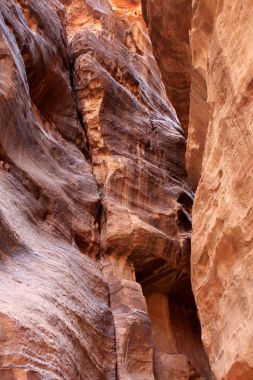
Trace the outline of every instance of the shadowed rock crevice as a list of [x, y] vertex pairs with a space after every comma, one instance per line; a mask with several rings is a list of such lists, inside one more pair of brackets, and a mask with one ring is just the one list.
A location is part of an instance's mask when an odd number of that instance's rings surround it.
[[153, 357], [153, 362], [155, 379], [162, 380], [169, 378], [174, 378], [178, 380], [184, 379], [213, 380], [207, 356], [204, 349], [201, 338], [201, 330], [194, 298], [191, 287], [191, 282], [189, 277], [186, 275], [179, 278], [173, 287], [165, 293], [160, 291], [156, 283], [155, 283], [146, 290], [144, 285], [143, 290], [147, 304], [148, 312], [152, 325]]
[[168, 97], [175, 108], [179, 119], [184, 130], [186, 137], [188, 132], [190, 105], [191, 77], [191, 53], [189, 35], [191, 25], [192, 13], [191, 1], [187, 0], [179, 0], [175, 2], [174, 0], [155, 0], [142, 0], [142, 9], [145, 20], [148, 26], [154, 54], [161, 72], [163, 80], [167, 93]]

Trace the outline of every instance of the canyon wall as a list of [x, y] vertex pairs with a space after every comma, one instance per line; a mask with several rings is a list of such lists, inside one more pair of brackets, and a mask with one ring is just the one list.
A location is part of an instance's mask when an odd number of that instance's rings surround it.
[[[253, 357], [251, 352], [252, 280], [251, 192], [252, 184], [253, 60], [252, 40], [253, 1], [201, 0], [175, 2], [168, 0], [0, 0], [0, 215], [0, 294], [0, 378], [4, 380], [84, 380], [88, 379], [153, 380], [212, 380], [249, 380], [253, 378]], [[193, 209], [193, 235], [191, 244], [192, 189], [196, 191]], [[213, 372], [213, 377], [201, 339], [201, 333]]]
[[143, 15], [148, 25], [150, 36], [155, 57], [162, 74], [163, 81], [165, 85], [168, 97], [175, 108], [180, 121], [186, 135], [188, 130], [191, 82], [191, 50], [189, 44], [189, 31], [191, 23], [192, 9], [190, 0], [142, 0]]
[[[209, 2], [197, 1], [193, 3], [193, 17], [191, 37], [193, 56], [193, 65], [200, 72], [199, 89], [203, 83], [207, 90], [206, 94], [207, 104], [201, 117], [205, 121], [201, 126], [195, 115], [199, 112], [199, 103], [193, 99], [191, 111], [189, 133], [192, 137], [188, 142], [188, 158], [192, 159], [191, 153], [198, 145], [198, 140], [203, 138], [201, 145], [205, 147], [203, 157], [201, 174], [193, 209], [192, 266], [192, 282], [202, 327], [203, 340], [214, 372], [218, 379], [239, 380], [253, 379], [252, 330], [253, 298], [252, 286], [253, 250], [252, 221], [253, 158], [252, 154], [253, 138], [253, 1], [232, 1], [222, 0]], [[192, 90], [196, 92], [196, 85]]]
[[1, 357], [0, 378], [4, 380], [11, 379], [100, 379], [115, 378], [115, 344], [113, 316], [108, 304], [108, 286], [102, 275], [100, 264], [91, 259], [99, 255], [99, 234], [98, 227], [101, 204], [98, 187], [92, 172], [92, 167], [88, 159], [86, 136], [79, 122], [74, 95], [71, 87], [70, 68], [66, 40], [63, 27], [64, 9], [58, 1], [9, 1], [1, 1], [0, 24], [0, 154], [1, 158], [0, 245], [0, 291], [1, 295], [0, 314], [0, 353]]
[[187, 183], [184, 159], [186, 143], [177, 115], [167, 96], [142, 15], [140, 1], [120, 0], [42, 0], [2, 0], [0, 11], [0, 147], [1, 181], [0, 290], [1, 294], [0, 317], [1, 360], [0, 377], [4, 380], [64, 379], [68, 380], [105, 379], [164, 379], [168, 377], [180, 380], [209, 378], [210, 370], [201, 342], [197, 316], [190, 284], [190, 247], [192, 192]]
[[[251, 227], [252, 223], [252, 194], [253, 182], [252, 169], [253, 165], [252, 150], [253, 98], [253, 1], [201, 0], [193, 0], [192, 5], [192, 18], [190, 36], [190, 46], [192, 58], [190, 104], [186, 163], [189, 181], [193, 189], [197, 189], [193, 209], [193, 228], [191, 261], [192, 273], [192, 283], [202, 329], [202, 338], [215, 376], [220, 380], [248, 380], [253, 378], [252, 332], [252, 252], [253, 248]], [[171, 20], [168, 16], [168, 23], [162, 22], [171, 6], [170, 1], [158, 1], [159, 8], [153, 0], [143, 0], [143, 9], [148, 23], [156, 57], [164, 78], [171, 75], [171, 66], [167, 62], [167, 54], [171, 49], [171, 44], [188, 24], [182, 23], [186, 15], [176, 17], [171, 28]], [[178, 98], [174, 106], [179, 110], [186, 102]], [[182, 56], [178, 55], [172, 59], [181, 67]], [[178, 48], [186, 41], [183, 37], [178, 44]], [[183, 10], [188, 13], [189, 0]], [[173, 36], [168, 44], [168, 37]], [[166, 90], [170, 93], [170, 85]]]

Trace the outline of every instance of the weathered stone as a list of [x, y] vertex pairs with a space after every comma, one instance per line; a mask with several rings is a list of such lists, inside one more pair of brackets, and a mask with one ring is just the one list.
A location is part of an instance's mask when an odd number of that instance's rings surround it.
[[108, 305], [108, 289], [98, 265], [87, 256], [96, 256], [99, 251], [99, 235], [96, 223], [98, 217], [100, 200], [95, 180], [89, 163], [81, 152], [85, 150], [85, 135], [79, 124], [75, 103], [71, 88], [66, 42], [63, 31], [62, 19], [64, 9], [58, 1], [0, 1], [0, 154], [1, 158], [0, 181], [0, 299], [0, 354], [1, 358], [0, 379], [12, 379], [98, 379], [115, 378], [115, 357], [113, 317]]
[[[202, 337], [217, 380], [251, 380], [253, 371], [251, 350], [252, 280], [251, 194], [252, 190], [251, 126], [253, 121], [252, 87], [253, 67], [252, 37], [253, 1], [194, 0], [192, 11], [189, 1], [142, 0], [147, 27], [143, 19], [140, 0], [2, 0], [0, 10], [0, 270], [0, 356], [0, 378], [4, 380], [74, 379], [168, 380], [213, 379], [200, 337], [201, 332], [190, 284], [190, 248], [192, 192], [186, 180], [184, 130], [188, 136], [186, 157], [189, 180], [194, 189], [198, 186], [193, 212], [192, 281], [202, 329]], [[191, 11], [193, 17], [189, 44]]]
[[113, 314], [115, 327], [115, 336], [117, 356], [117, 379], [141, 379], [139, 380], [153, 379], [153, 348], [151, 324], [147, 312], [146, 304], [140, 284], [135, 281], [135, 272], [133, 267], [126, 257], [122, 257], [116, 260], [114, 256], [110, 256], [103, 259], [103, 272], [109, 285], [110, 299], [110, 306]]
[[68, 33], [75, 70], [74, 78], [79, 110], [86, 128], [89, 141], [94, 174], [98, 183], [103, 203], [103, 212], [101, 228], [101, 248], [104, 254], [123, 256], [128, 256], [134, 264], [138, 280], [154, 282], [167, 289], [174, 284], [175, 278], [179, 272], [187, 273], [189, 261], [189, 250], [187, 254], [187, 240], [190, 235], [191, 221], [185, 205], [180, 202], [180, 197], [191, 203], [191, 193], [185, 179], [184, 158], [185, 141], [175, 113], [168, 101], [154, 57], [144, 23], [140, 18], [140, 2], [134, 3], [128, 12], [117, 2], [104, 1], [102, 5], [83, 2], [79, 10], [85, 17], [82, 21], [82, 27], [78, 29], [73, 21], [76, 10], [75, 1], [68, 8]]
[[[252, 200], [253, 179], [252, 172], [253, 163], [252, 152], [253, 134], [252, 130], [253, 116], [253, 35], [252, 31], [253, 17], [253, 1], [234, 1], [221, 0], [208, 2], [202, 1], [193, 1], [193, 27], [191, 40], [193, 53], [193, 63], [201, 72], [202, 77], [197, 85], [205, 84], [207, 102], [203, 116], [206, 121], [201, 126], [195, 116], [200, 110], [197, 102], [192, 102], [192, 108], [189, 134], [199, 136], [199, 130], [202, 129], [201, 145], [205, 146], [201, 174], [193, 210], [192, 281], [202, 328], [202, 336], [214, 373], [219, 380], [251, 380], [253, 371], [252, 338], [253, 333], [252, 326], [253, 300], [252, 284], [253, 278]], [[189, 156], [195, 147], [195, 141], [188, 140]], [[201, 163], [201, 153], [198, 159]]]
[[180, 121], [186, 135], [188, 130], [190, 98], [191, 78], [191, 52], [189, 44], [189, 35], [192, 9], [190, 0], [142, 0], [145, 19], [148, 25], [153, 49], [157, 62], [162, 74], [163, 79], [169, 99], [176, 110]]

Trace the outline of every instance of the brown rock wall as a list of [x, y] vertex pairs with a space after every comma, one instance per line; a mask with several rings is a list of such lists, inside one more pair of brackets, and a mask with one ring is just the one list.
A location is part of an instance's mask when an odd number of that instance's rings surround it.
[[[189, 276], [189, 243], [191, 220], [189, 212], [193, 196], [186, 182], [184, 163], [185, 141], [174, 110], [168, 101], [141, 13], [140, 2], [120, 1], [37, 1], [13, 0], [1, 3], [0, 76], [0, 118], [1, 200], [0, 204], [1, 222], [0, 248], [1, 252], [1, 302], [0, 313], [1, 335], [1, 378], [18, 380], [29, 379], [153, 379], [153, 351], [152, 330], [141, 285], [136, 282], [135, 275], [145, 288], [167, 291], [181, 281], [181, 277]], [[183, 362], [178, 358], [177, 369]]]
[[[98, 265], [87, 256], [97, 256], [99, 249], [99, 235], [96, 225], [100, 201], [96, 183], [89, 163], [81, 152], [85, 147], [85, 135], [79, 124], [71, 87], [66, 43], [62, 29], [62, 6], [58, 1], [28, 2], [2, 1], [0, 11], [0, 126], [1, 130], [0, 145], [1, 164], [0, 207], [1, 220], [0, 239], [0, 291], [1, 295], [0, 318], [1, 341], [0, 348], [1, 362], [0, 379], [61, 379], [115, 378], [115, 355], [113, 318], [107, 302], [108, 290]], [[80, 245], [87, 255], [82, 254], [79, 249]]]
[[155, 57], [159, 66], [168, 97], [175, 108], [182, 127], [187, 136], [189, 120], [190, 93], [191, 83], [191, 52], [189, 44], [189, 35], [192, 13], [191, 0], [142, 0], [143, 13], [149, 28], [149, 32]]
[[[251, 252], [252, 132], [252, 8], [252, 0], [230, 2], [226, 0], [193, 1], [190, 46], [188, 33], [191, 16], [190, 1], [143, 1], [143, 10], [149, 29], [152, 45], [142, 15], [140, 1], [120, 0], [2, 1], [0, 11], [0, 245], [0, 334], [0, 379], [132, 379], [212, 379], [200, 338], [200, 330], [190, 287], [190, 249], [192, 193], [186, 180], [184, 135], [189, 125], [186, 157], [189, 180], [194, 188], [198, 186], [193, 210], [192, 282], [202, 329], [202, 338], [217, 380], [250, 380], [252, 376], [251, 334], [252, 300]], [[181, 129], [174, 107], [182, 124]]]

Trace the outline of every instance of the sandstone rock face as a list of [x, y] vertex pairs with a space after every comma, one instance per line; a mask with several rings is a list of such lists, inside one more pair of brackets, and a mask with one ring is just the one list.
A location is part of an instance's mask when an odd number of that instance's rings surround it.
[[202, 328], [202, 337], [217, 380], [247, 380], [252, 378], [251, 332], [249, 328], [252, 314], [251, 206], [252, 172], [251, 146], [252, 102], [252, 21], [252, 0], [230, 2], [226, 0], [194, 1], [190, 50], [188, 33], [192, 11], [189, 1], [142, 0], [144, 14], [152, 41], [151, 45], [139, 0], [1, 0], [0, 17], [0, 212], [0, 294], [0, 378], [4, 380], [74, 379], [166, 380], [213, 379], [200, 337], [201, 333], [190, 283], [190, 251], [192, 192], [186, 180], [184, 135], [189, 127], [186, 157], [189, 178], [194, 189], [199, 182], [194, 208], [194, 224], [192, 250], [192, 281]]
[[95, 3], [78, 2], [79, 12], [85, 16], [82, 20], [81, 27], [76, 28], [75, 19], [77, 3], [73, 1], [67, 11], [67, 32], [70, 45], [78, 107], [86, 128], [94, 174], [98, 183], [103, 205], [103, 212], [101, 226], [101, 251], [102, 255], [128, 256], [133, 263], [139, 281], [147, 285], [155, 282], [157, 287], [166, 290], [173, 284], [176, 275], [188, 272], [189, 259], [188, 251], [191, 222], [186, 205], [191, 202], [191, 193], [185, 179], [184, 159], [185, 141], [174, 110], [168, 102], [157, 65], [151, 52], [151, 47], [144, 23], [140, 17], [140, 3], [132, 5], [133, 9], [130, 17], [120, 2], [104, 2], [99, 6]]
[[152, 341], [152, 331], [140, 285], [134, 282], [135, 278], [131, 273], [135, 272], [137, 280], [141, 283], [146, 295], [151, 291], [160, 294], [168, 305], [168, 293], [189, 278], [189, 257], [191, 222], [190, 212], [192, 201], [192, 194], [186, 182], [184, 163], [185, 141], [174, 110], [168, 101], [159, 70], [152, 53], [152, 49], [141, 13], [140, 2], [120, 1], [87, 2], [83, 1], [73, 1], [66, 4], [67, 35], [74, 74], [74, 82], [79, 114], [86, 129], [93, 172], [99, 187], [102, 203], [100, 252], [103, 258], [104, 266], [103, 272], [109, 285], [110, 303], [114, 317], [117, 357], [117, 374], [120, 379], [153, 379], [153, 350], [155, 363], [155, 377], [161, 379], [177, 372], [182, 380], [190, 371], [187, 356], [180, 352], [176, 345], [174, 351], [179, 364], [172, 366], [173, 358], [167, 355], [166, 350], [157, 355], [158, 348]]
[[100, 199], [97, 185], [89, 161], [85, 158], [87, 154], [85, 133], [80, 126], [71, 85], [66, 41], [63, 30], [63, 6], [57, 1], [9, 1], [1, 1], [0, 16], [0, 154], [1, 158], [0, 245], [0, 292], [1, 296], [0, 313], [0, 353], [1, 357], [0, 378], [4, 380], [9, 379], [102, 379], [115, 378], [115, 354], [113, 317], [108, 304], [108, 288], [98, 263], [91, 259], [99, 254], [99, 234], [97, 225], [100, 207]]
[[143, 12], [148, 25], [154, 53], [161, 72], [168, 96], [176, 110], [180, 121], [186, 135], [188, 130], [191, 80], [191, 52], [189, 44], [189, 33], [191, 21], [191, 17], [192, 9], [190, 0], [142, 0]]
[[209, 77], [208, 75], [209, 69], [209, 47], [211, 43], [217, 0], [206, 2], [197, 1], [193, 2], [193, 9], [190, 38], [192, 57], [192, 68], [190, 102], [191, 106], [190, 109], [188, 133], [186, 157], [186, 161], [188, 176], [190, 183], [195, 191], [201, 176], [203, 156], [208, 125], [211, 111], [208, 99], [207, 89]]
[[[4, 380], [61, 379], [143, 379], [165, 378], [177, 374], [183, 379], [190, 376], [189, 358], [175, 346], [172, 358], [166, 349], [158, 354], [154, 342], [151, 322], [142, 288], [147, 298], [153, 292], [163, 299], [163, 306], [168, 308], [168, 293], [189, 282], [189, 268], [192, 194], [186, 182], [186, 174], [184, 162], [185, 140], [174, 109], [168, 101], [143, 19], [140, 1], [44, 0], [40, 2], [33, 0], [2, 0], [0, 12], [0, 122], [1, 230], [0, 241], [1, 263], [0, 347], [1, 357], [0, 377]], [[155, 357], [155, 376], [153, 369], [153, 357]]]
[[[252, 132], [253, 118], [253, 4], [251, 0], [242, 2], [238, 1], [216, 0], [218, 1], [193, 1], [193, 22], [191, 39], [196, 83], [193, 87], [191, 117], [189, 130], [188, 157], [194, 161], [193, 152], [196, 147], [205, 146], [202, 163], [200, 152], [197, 156], [202, 167], [201, 176], [196, 195], [193, 212], [192, 271], [192, 282], [201, 321], [203, 340], [209, 356], [212, 368], [218, 379], [248, 380], [253, 378], [252, 331], [253, 296], [252, 289], [253, 246], [252, 231], [252, 194], [253, 182], [252, 169], [253, 165], [252, 150], [253, 136]], [[195, 176], [195, 168], [189, 163], [190, 175]], [[205, 97], [208, 104], [201, 110], [200, 106]], [[196, 88], [200, 89], [199, 98], [196, 97]], [[201, 119], [195, 117], [198, 112]], [[200, 173], [198, 169], [197, 179]]]
[[[252, 340], [251, 322], [252, 316], [252, 235], [251, 231], [252, 217], [251, 189], [253, 184], [252, 177], [252, 142], [253, 98], [252, 86], [253, 76], [253, 36], [252, 32], [253, 16], [253, 0], [242, 2], [238, 1], [216, 0], [207, 1], [195, 0], [192, 3], [192, 15], [190, 41], [192, 60], [189, 123], [186, 159], [188, 176], [193, 189], [198, 187], [193, 209], [192, 276], [192, 281], [202, 328], [202, 336], [215, 376], [219, 379], [225, 380], [252, 379], [253, 373], [251, 344]], [[156, 57], [164, 77], [171, 70], [166, 57], [174, 58], [174, 63], [180, 67], [182, 56], [173, 56], [168, 40], [172, 43], [171, 34], [174, 35], [186, 25], [180, 25], [170, 29], [172, 12], [166, 13], [171, 6], [170, 1], [161, 1], [143, 0], [143, 11], [147, 19]], [[189, 10], [189, 1], [184, 6], [184, 16]], [[180, 43], [176, 42], [177, 49], [185, 39], [181, 38]]]

